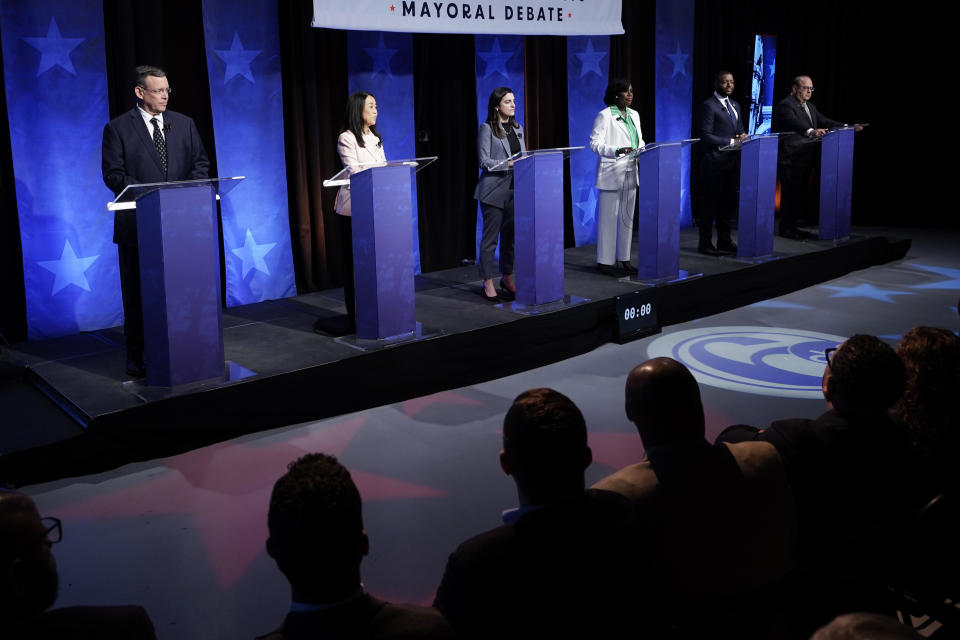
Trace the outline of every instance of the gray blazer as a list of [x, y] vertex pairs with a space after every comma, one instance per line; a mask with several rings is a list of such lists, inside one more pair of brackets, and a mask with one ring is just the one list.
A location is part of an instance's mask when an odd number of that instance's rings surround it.
[[[507, 167], [491, 172], [491, 168], [511, 156], [509, 143], [506, 137], [500, 138], [494, 136], [490, 125], [485, 122], [480, 126], [477, 140], [478, 158], [481, 169], [481, 174], [473, 197], [483, 203], [502, 208], [513, 198], [512, 183], [512, 167]], [[522, 127], [515, 130], [520, 143], [521, 151], [526, 151]]]

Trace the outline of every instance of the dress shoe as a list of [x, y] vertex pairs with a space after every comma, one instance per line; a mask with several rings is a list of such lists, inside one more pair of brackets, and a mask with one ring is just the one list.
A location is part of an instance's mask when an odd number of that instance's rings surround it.
[[722, 255], [711, 243], [707, 244], [700, 244], [698, 247], [698, 252], [701, 254], [716, 257]]
[[616, 277], [620, 277], [622, 275], [619, 268], [616, 264], [614, 265], [609, 265], [598, 263], [596, 267], [598, 271], [601, 275]]
[[731, 241], [725, 242], [718, 242], [717, 249], [719, 253], [724, 254], [736, 254], [738, 249], [736, 244]]
[[815, 237], [814, 234], [801, 230], [795, 227], [782, 227], [780, 230], [780, 236], [789, 239], [797, 240], [810, 239]]
[[313, 328], [315, 333], [330, 337], [340, 337], [356, 333], [356, 327], [354, 319], [347, 314], [320, 318], [315, 321]]
[[507, 301], [514, 301], [516, 298], [516, 292], [510, 289], [506, 286], [505, 282], [502, 278], [500, 282], [499, 296], [502, 300]]
[[480, 294], [484, 300], [489, 302], [496, 303], [503, 302], [500, 296], [496, 294], [489, 296], [486, 292], [485, 288], [481, 285]]
[[142, 353], [132, 352], [128, 351], [126, 361], [126, 373], [132, 377], [137, 378], [145, 378], [145, 368]]
[[621, 271], [625, 275], [633, 275], [637, 274], [637, 269], [632, 267], [629, 260], [625, 260], [621, 261], [616, 261], [616, 265]]

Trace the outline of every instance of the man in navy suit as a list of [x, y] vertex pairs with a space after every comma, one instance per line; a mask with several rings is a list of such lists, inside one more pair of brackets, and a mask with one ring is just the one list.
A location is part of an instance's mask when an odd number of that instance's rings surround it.
[[[774, 131], [797, 134], [784, 136], [780, 139], [778, 166], [781, 188], [781, 218], [779, 226], [780, 236], [792, 239], [810, 238], [814, 235], [798, 229], [798, 221], [804, 208], [807, 185], [816, 156], [817, 145], [811, 143], [823, 137], [830, 128], [844, 125], [821, 114], [810, 100], [814, 90], [811, 77], [799, 76], [793, 79], [791, 94], [779, 102], [774, 109], [772, 127]], [[857, 124], [856, 131], [863, 129]]]
[[[119, 194], [127, 185], [208, 178], [209, 162], [197, 129], [191, 118], [166, 109], [171, 90], [165, 73], [161, 68], [143, 65], [136, 68], [135, 94], [137, 106], [108, 123], [104, 129], [102, 143], [102, 171], [104, 182], [115, 194]], [[134, 210], [119, 211], [115, 212], [113, 241], [118, 245], [118, 252], [125, 321], [124, 329], [127, 351], [127, 373], [138, 378], [145, 374], [143, 358], [144, 344], [136, 218]]]
[[[700, 165], [701, 196], [698, 216], [699, 220], [699, 240], [698, 251], [703, 254], [716, 256], [725, 253], [735, 253], [737, 249], [730, 236], [731, 219], [736, 210], [739, 178], [739, 153], [730, 151], [720, 151], [720, 148], [741, 142], [746, 136], [740, 106], [730, 98], [734, 89], [734, 77], [729, 71], [721, 70], [714, 77], [714, 93], [702, 105], [699, 112], [697, 130], [703, 149]], [[712, 229], [715, 221], [717, 231], [717, 247], [712, 244]]]

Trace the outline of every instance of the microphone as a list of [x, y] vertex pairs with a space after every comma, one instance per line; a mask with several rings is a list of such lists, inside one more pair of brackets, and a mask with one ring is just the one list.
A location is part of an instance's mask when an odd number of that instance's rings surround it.
[[163, 129], [164, 133], [170, 132], [172, 128], [172, 124], [168, 123], [165, 123]]

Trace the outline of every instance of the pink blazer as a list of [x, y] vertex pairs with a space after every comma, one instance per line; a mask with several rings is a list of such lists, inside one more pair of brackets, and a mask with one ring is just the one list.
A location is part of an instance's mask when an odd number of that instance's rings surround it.
[[[337, 150], [344, 167], [348, 168], [365, 163], [386, 161], [384, 149], [378, 145], [379, 141], [375, 135], [371, 134], [364, 135], [364, 147], [359, 146], [355, 137], [351, 131], [344, 131], [338, 138]], [[341, 186], [336, 201], [335, 210], [339, 215], [351, 216], [350, 186]], [[364, 170], [361, 166], [358, 171]]]

